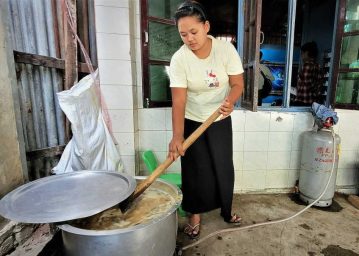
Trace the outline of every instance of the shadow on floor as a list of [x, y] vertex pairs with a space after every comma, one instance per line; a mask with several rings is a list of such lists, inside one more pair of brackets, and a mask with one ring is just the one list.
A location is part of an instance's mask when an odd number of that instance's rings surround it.
[[[343, 209], [340, 205], [336, 200], [333, 200], [331, 205], [328, 207], [324, 207], [312, 206], [313, 208], [324, 211], [333, 212], [339, 212]], [[291, 193], [293, 194], [289, 194], [289, 198], [295, 203], [299, 205], [307, 205], [307, 203], [303, 202], [300, 198], [299, 193]], [[337, 195], [340, 196], [344, 196], [342, 195]]]

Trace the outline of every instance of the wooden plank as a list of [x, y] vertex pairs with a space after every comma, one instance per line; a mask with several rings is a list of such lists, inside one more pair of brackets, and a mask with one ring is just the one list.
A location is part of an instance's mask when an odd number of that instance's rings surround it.
[[[64, 9], [66, 10], [62, 10], [65, 16], [64, 22], [63, 27], [64, 25], [65, 49], [65, 72], [64, 89], [67, 90], [71, 88], [77, 81], [78, 77], [77, 58], [77, 44], [76, 39], [69, 24], [68, 20], [70, 15], [73, 21], [73, 27], [74, 31], [77, 31], [76, 18], [76, 0], [65, 0], [68, 7], [68, 11], [65, 3]], [[70, 124], [68, 119], [66, 119], [65, 124], [65, 140], [67, 143], [70, 139], [71, 133]]]
[[245, 69], [249, 68], [253, 68], [254, 67], [254, 63], [252, 60], [252, 62], [244, 64], [243, 67]]
[[65, 68], [64, 61], [64, 60], [52, 57], [34, 54], [27, 53], [16, 51], [14, 51], [14, 58], [16, 63], [32, 64], [33, 65], [48, 67], [50, 68], [63, 69]]
[[57, 18], [58, 30], [59, 38], [60, 54], [60, 58], [64, 58], [65, 54], [65, 48], [64, 23], [64, 14], [63, 5], [62, 1], [55, 0], [56, 4]]
[[359, 68], [339, 68], [338, 71], [340, 73], [344, 73], [355, 72], [359, 72]]
[[335, 107], [339, 109], [344, 109], [359, 110], [359, 106], [358, 104], [348, 103], [337, 103], [336, 102]]
[[168, 61], [152, 60], [151, 61], [150, 59], [149, 64], [160, 65], [169, 66], [170, 64], [170, 62]]
[[[79, 62], [78, 65], [78, 72], [82, 73], [86, 73], [89, 74], [90, 72], [90, 71], [87, 64], [85, 63]], [[98, 68], [94, 66], [93, 65], [93, 69], [95, 70]]]
[[359, 197], [355, 195], [349, 195], [348, 197], [348, 201], [355, 207], [358, 209], [359, 209]]
[[166, 19], [150, 16], [148, 16], [148, 20], [151, 21], [152, 21], [163, 24], [171, 25], [175, 25], [175, 21], [173, 20]]
[[[65, 60], [42, 55], [26, 53], [24, 52], [14, 51], [14, 58], [16, 63], [21, 63], [28, 64], [53, 68], [64, 70], [65, 68]], [[86, 63], [79, 62], [78, 65], [78, 71], [82, 73], [90, 73], [89, 69]], [[94, 70], [98, 67], [94, 66]]]
[[[65, 90], [70, 89], [73, 85], [73, 84], [77, 82], [78, 77], [77, 60], [77, 44], [76, 39], [67, 20], [68, 18], [67, 11], [64, 11], [65, 15], [64, 29], [65, 33], [65, 86]], [[66, 0], [69, 10], [68, 10], [73, 20], [73, 26], [75, 31], [77, 30], [76, 17], [76, 0]]]
[[343, 37], [354, 36], [355, 36], [359, 35], [359, 30], [355, 30], [355, 31], [348, 32], [344, 32], [343, 35]]
[[92, 65], [96, 66], [98, 65], [97, 56], [96, 36], [95, 23], [95, 17], [94, 4], [94, 0], [88, 0], [88, 15], [89, 29], [88, 27], [89, 35], [89, 40], [90, 56], [92, 64]]
[[58, 146], [52, 147], [39, 149], [37, 150], [26, 152], [26, 153], [27, 160], [32, 160], [40, 158], [48, 157], [52, 157], [57, 156], [62, 154], [65, 148], [65, 145], [60, 145]]
[[245, 85], [244, 92], [241, 103], [241, 106], [252, 111], [257, 111], [258, 94], [258, 90], [259, 62], [260, 36], [261, 19], [262, 9], [262, 0], [249, 1], [251, 0], [246, 0], [245, 10], [245, 24], [246, 32], [245, 30], [244, 51], [244, 56], [245, 78]]
[[57, 58], [61, 58], [60, 45], [59, 25], [58, 22], [58, 15], [57, 11], [56, 0], [51, 0], [51, 7], [53, 19], [53, 29], [55, 45], [56, 55]]
[[[77, 4], [78, 24], [78, 29], [77, 29], [79, 37], [82, 42], [82, 43], [88, 54], [90, 54], [89, 47], [89, 34], [88, 27], [89, 29], [88, 12], [88, 0], [77, 0]], [[83, 62], [85, 62], [85, 59], [82, 53], [80, 51], [79, 55], [79, 59]]]

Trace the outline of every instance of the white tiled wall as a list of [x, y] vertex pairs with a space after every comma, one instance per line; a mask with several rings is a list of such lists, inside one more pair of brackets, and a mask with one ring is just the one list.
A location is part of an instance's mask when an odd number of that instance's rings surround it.
[[[236, 175], [235, 192], [274, 192], [289, 191], [294, 185], [299, 176], [301, 149], [301, 139], [303, 132], [311, 129], [313, 125], [313, 119], [311, 113], [302, 113], [259, 112], [255, 113], [242, 110], [235, 110], [232, 115], [233, 123], [234, 152], [233, 156]], [[139, 124], [144, 131], [140, 131], [140, 151], [147, 149], [153, 149], [160, 160], [165, 161], [167, 146], [171, 137], [171, 109], [141, 109]], [[355, 192], [355, 185], [358, 186], [359, 180], [358, 168], [359, 164], [359, 142], [352, 144], [343, 140], [339, 164], [337, 183], [337, 189], [343, 192], [351, 193]], [[336, 128], [340, 136], [347, 136], [355, 141], [355, 131], [348, 131], [350, 125], [343, 117]], [[180, 170], [180, 164], [176, 163], [175, 168], [171, 168], [170, 171]], [[353, 116], [358, 115], [355, 111], [351, 111]], [[153, 139], [157, 139], [157, 142], [148, 142]], [[338, 111], [339, 118], [343, 111]], [[163, 136], [167, 133], [166, 142]]]
[[[120, 153], [126, 169], [140, 171], [137, 173], [146, 173], [146, 169], [139, 157], [144, 150], [153, 149], [160, 163], [166, 159], [168, 145], [172, 135], [171, 114], [171, 108], [144, 109], [142, 101], [141, 48], [139, 23], [140, 19], [139, 1], [126, 0], [96, 0], [96, 16], [99, 63], [101, 84], [111, 115], [116, 138], [119, 143]], [[311, 129], [313, 122], [312, 114], [303, 112], [294, 113], [272, 112], [254, 112], [242, 110], [235, 110], [232, 115], [233, 129], [233, 154], [235, 170], [235, 192], [274, 192], [287, 191], [293, 187], [299, 176], [301, 145], [301, 137], [303, 132]], [[337, 189], [344, 192], [351, 193], [358, 189], [359, 179], [359, 138], [356, 134], [359, 126], [359, 111], [351, 111], [337, 110], [340, 120], [334, 129], [342, 138], [341, 152], [337, 180]], [[180, 160], [170, 166], [168, 172], [180, 172]]]
[[134, 104], [137, 94], [135, 96], [133, 88], [135, 84], [135, 79], [133, 79], [133, 72], [131, 52], [131, 38], [129, 18], [130, 16], [129, 0], [95, 0], [96, 32], [98, 51], [98, 59], [101, 89], [109, 110], [113, 128], [114, 135], [117, 141], [122, 161], [124, 165], [126, 172], [134, 175], [136, 168], [135, 140], [137, 116], [134, 108]]
[[[236, 177], [242, 177], [241, 181], [235, 183], [235, 190], [238, 192], [258, 192], [287, 191], [294, 185], [297, 178], [298, 159], [300, 154], [297, 147], [297, 143], [293, 143], [293, 134], [299, 133], [299, 130], [307, 130], [311, 128], [312, 124], [311, 114], [295, 113], [267, 112], [254, 112], [242, 110], [237, 110], [232, 113], [234, 137], [235, 139], [238, 133], [244, 141], [243, 151], [235, 152], [242, 147], [237, 148], [235, 140], [234, 155], [235, 157], [238, 153], [243, 157], [243, 161], [242, 165], [235, 165]], [[297, 115], [304, 117], [300, 127], [294, 127]], [[244, 127], [244, 132], [236, 131], [237, 126]], [[239, 124], [236, 120], [240, 120], [243, 124]]]
[[337, 180], [337, 186], [338, 190], [347, 193], [358, 193], [359, 189], [359, 138], [358, 134], [359, 116], [359, 111], [343, 110], [337, 110], [339, 121], [337, 126], [336, 131], [341, 138], [341, 151], [339, 159], [338, 171]]

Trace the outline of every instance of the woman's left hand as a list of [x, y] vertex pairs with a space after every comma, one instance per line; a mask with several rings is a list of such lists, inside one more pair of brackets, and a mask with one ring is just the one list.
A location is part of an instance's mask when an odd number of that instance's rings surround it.
[[231, 103], [228, 99], [227, 97], [222, 104], [220, 108], [220, 112], [222, 115], [222, 119], [230, 115], [232, 112], [234, 108], [234, 104]]

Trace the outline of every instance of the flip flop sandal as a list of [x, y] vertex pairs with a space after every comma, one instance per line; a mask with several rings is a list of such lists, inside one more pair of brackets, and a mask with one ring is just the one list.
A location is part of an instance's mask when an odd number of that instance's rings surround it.
[[231, 218], [232, 219], [227, 220], [229, 221], [225, 220], [227, 223], [240, 224], [242, 220], [242, 218], [238, 215], [234, 213]]
[[185, 227], [183, 231], [184, 233], [185, 234], [191, 238], [192, 239], [194, 239], [198, 237], [200, 233], [200, 223], [197, 224], [193, 226], [188, 223]]

